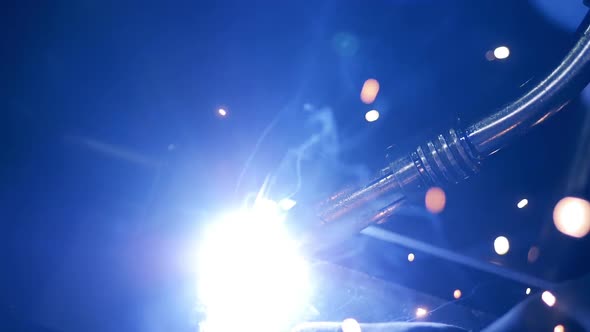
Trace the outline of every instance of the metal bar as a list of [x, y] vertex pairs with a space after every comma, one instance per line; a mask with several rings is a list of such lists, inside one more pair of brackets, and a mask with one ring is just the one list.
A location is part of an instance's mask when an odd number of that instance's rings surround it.
[[370, 226], [361, 231], [362, 234], [384, 241], [398, 245], [404, 246], [424, 253], [466, 266], [482, 271], [493, 274], [533, 287], [546, 290], [550, 290], [555, 288], [555, 284], [550, 282], [527, 274], [512, 270], [490, 263], [486, 262], [442, 248], [395, 233], [376, 226]]

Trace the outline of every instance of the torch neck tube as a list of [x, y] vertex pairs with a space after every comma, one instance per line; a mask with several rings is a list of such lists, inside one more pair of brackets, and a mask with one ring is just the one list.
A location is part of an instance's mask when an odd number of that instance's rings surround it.
[[468, 139], [480, 156], [487, 156], [502, 148], [515, 138], [524, 134], [532, 127], [542, 122], [561, 109], [573, 98], [578, 95], [590, 80], [590, 27], [586, 18], [580, 38], [558, 67], [548, 76], [527, 93], [501, 110], [467, 128], [466, 133]]

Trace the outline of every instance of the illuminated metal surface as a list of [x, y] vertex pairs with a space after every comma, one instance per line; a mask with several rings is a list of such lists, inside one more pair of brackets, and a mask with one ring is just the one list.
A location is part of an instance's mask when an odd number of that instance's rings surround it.
[[[315, 277], [315, 294], [311, 304], [316, 309], [315, 314], [310, 316], [308, 321], [298, 325], [293, 331], [317, 331], [313, 328], [323, 327], [322, 331], [338, 330], [342, 325], [343, 319], [352, 318], [359, 322], [363, 332], [367, 326], [373, 328], [366, 331], [388, 331], [387, 327], [404, 330], [410, 327], [418, 328], [423, 324], [434, 324], [425, 322], [434, 322], [459, 326], [466, 329], [480, 330], [494, 320], [493, 315], [470, 309], [455, 301], [452, 302], [376, 278], [361, 272], [355, 271], [336, 265], [322, 262], [314, 265], [312, 272]], [[426, 315], [420, 318], [418, 324], [416, 314], [418, 308], [426, 309]]]

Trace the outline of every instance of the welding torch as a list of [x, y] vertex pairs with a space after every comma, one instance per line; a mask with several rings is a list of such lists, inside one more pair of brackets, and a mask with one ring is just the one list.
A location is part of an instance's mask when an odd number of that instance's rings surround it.
[[483, 160], [501, 149], [562, 109], [583, 90], [590, 81], [590, 15], [586, 15], [578, 30], [579, 39], [558, 66], [546, 77], [521, 97], [489, 116], [465, 128], [452, 128], [419, 146], [412, 152], [390, 162], [373, 181], [359, 188], [347, 188], [334, 194], [319, 204], [312, 215], [298, 216], [294, 219], [304, 218], [312, 221], [302, 236], [301, 247], [304, 252], [313, 254], [331, 247], [373, 224], [382, 223], [395, 214], [407, 199], [424, 193], [429, 188], [435, 186], [442, 187], [462, 181], [477, 173]]

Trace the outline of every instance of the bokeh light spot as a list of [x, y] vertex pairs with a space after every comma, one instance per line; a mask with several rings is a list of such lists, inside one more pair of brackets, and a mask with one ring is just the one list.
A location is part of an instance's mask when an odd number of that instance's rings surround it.
[[376, 110], [369, 110], [365, 115], [365, 117], [366, 121], [371, 122], [377, 121], [378, 120], [380, 115], [378, 111]]
[[372, 79], [367, 79], [364, 83], [361, 92], [360, 97], [363, 103], [368, 104], [370, 104], [374, 102], [376, 98], [379, 91], [380, 86], [378, 81], [375, 79], [370, 78]]
[[528, 205], [528, 198], [527, 200], [526, 198], [521, 200], [517, 203], [517, 207], [520, 209], [521, 209]]
[[535, 246], [532, 246], [529, 250], [527, 255], [527, 259], [529, 263], [533, 263], [539, 258], [540, 252], [539, 248]]
[[505, 255], [509, 250], [510, 246], [509, 241], [506, 237], [502, 236], [500, 236], [495, 239], [494, 243], [494, 247], [495, 251], [498, 255]]
[[360, 325], [355, 319], [351, 318], [346, 318], [342, 323], [342, 324], [341, 328], [342, 332], [361, 332], [361, 328]]
[[486, 52], [485, 55], [486, 60], [491, 61], [495, 60], [496, 59], [494, 55], [494, 52], [490, 50]]
[[453, 292], [453, 296], [456, 300], [457, 299], [461, 298], [462, 294], [461, 290], [457, 289]]
[[565, 197], [558, 202], [555, 207], [553, 213], [553, 218], [556, 228], [562, 233], [569, 236], [577, 238], [581, 238], [587, 235], [590, 231], [590, 203], [584, 199], [573, 197]]
[[426, 316], [428, 312], [425, 308], [419, 307], [416, 310], [416, 316], [417, 318], [421, 318]]
[[529, 295], [531, 292], [531, 288], [527, 288], [525, 292], [526, 295]]
[[510, 53], [510, 51], [508, 47], [504, 46], [500, 46], [496, 48], [495, 48], [493, 53], [496, 59], [505, 59], [509, 57]]
[[565, 332], [565, 327], [562, 325], [560, 324], [555, 326], [553, 331], [556, 332]]
[[552, 293], [548, 291], [544, 291], [541, 297], [543, 302], [550, 307], [554, 306], [556, 302], [556, 298]]
[[413, 253], [409, 253], [407, 257], [407, 258], [409, 262], [413, 262], [415, 258], [415, 255]]
[[432, 213], [439, 213], [443, 211], [445, 207], [446, 203], [446, 197], [445, 193], [441, 188], [437, 187], [431, 187], [427, 192], [425, 198], [425, 205], [427, 210]]
[[220, 108], [217, 110], [217, 114], [222, 117], [226, 117], [228, 113], [226, 109], [224, 108]]

